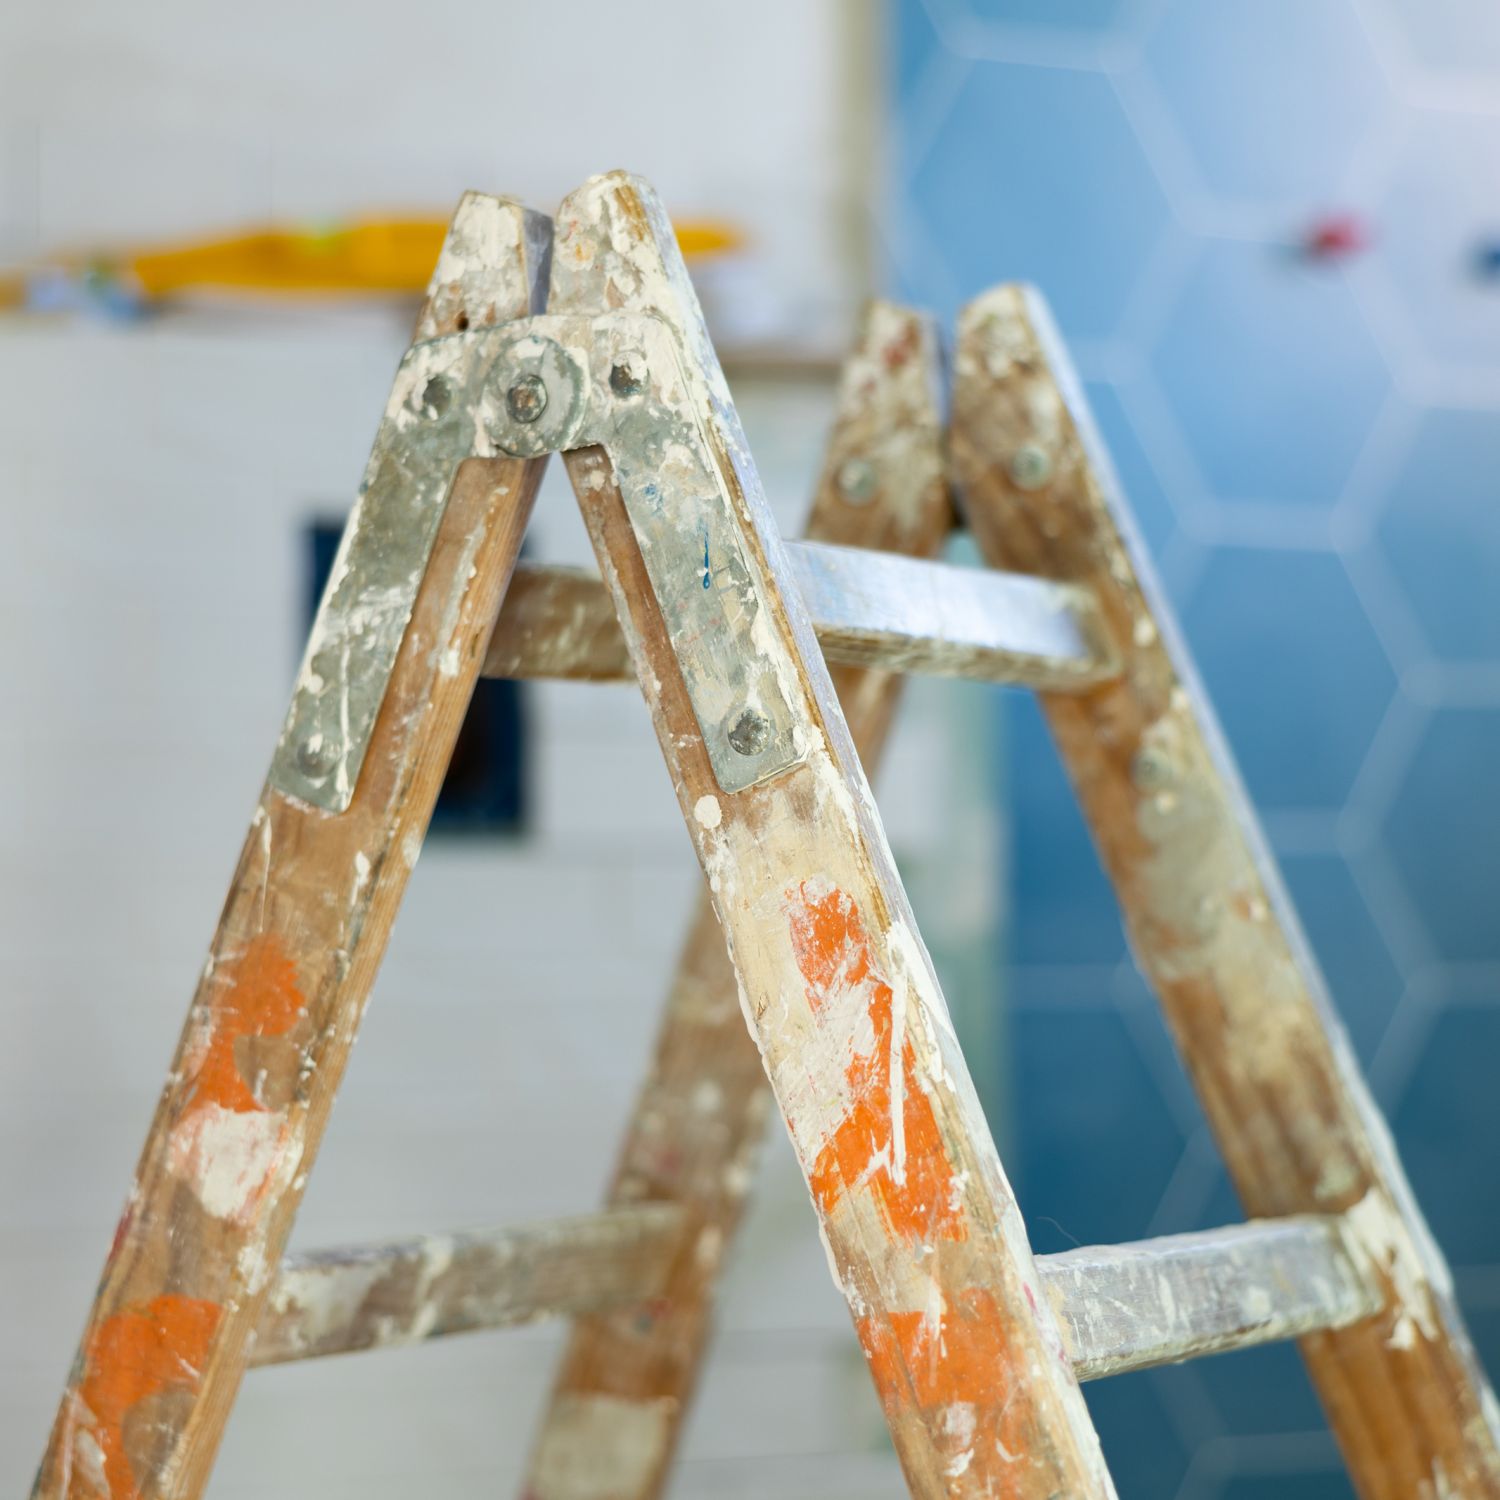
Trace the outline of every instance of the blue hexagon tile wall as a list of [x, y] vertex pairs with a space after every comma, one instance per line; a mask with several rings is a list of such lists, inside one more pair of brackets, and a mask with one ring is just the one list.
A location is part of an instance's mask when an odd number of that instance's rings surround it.
[[[1500, 1207], [1486, 1182], [1500, 1139], [1500, 543], [1500, 83], [1500, 23], [1485, 0], [889, 0], [891, 149], [884, 231], [892, 288], [946, 314], [993, 282], [1027, 278], [1045, 290], [1074, 349], [1089, 396], [1335, 995], [1454, 1271], [1482, 1358], [1500, 1368]], [[1007, 695], [1005, 795], [1013, 817], [1009, 1067], [1016, 1185], [1038, 1244], [1047, 1249], [1225, 1222], [1238, 1212], [1154, 1007], [1128, 957], [1113, 901], [1033, 703]], [[1123, 1496], [1207, 1500], [1306, 1500], [1350, 1494], [1294, 1350], [1280, 1348], [1104, 1382], [1088, 1391]], [[1326, 215], [1356, 224], [1341, 257], [1298, 253], [1310, 226]]]

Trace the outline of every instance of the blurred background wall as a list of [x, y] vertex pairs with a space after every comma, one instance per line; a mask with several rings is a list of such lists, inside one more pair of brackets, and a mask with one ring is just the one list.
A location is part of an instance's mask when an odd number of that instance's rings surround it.
[[[621, 163], [652, 178], [675, 214], [735, 220], [750, 249], [706, 281], [753, 446], [784, 529], [798, 529], [830, 409], [832, 364], [862, 294], [881, 286], [950, 313], [995, 280], [1027, 277], [1046, 290], [1380, 1101], [1385, 1105], [1490, 1367], [1500, 1364], [1500, 1210], [1490, 1183], [1500, 1131], [1500, 944], [1491, 915], [1500, 875], [1500, 533], [1490, 476], [1500, 440], [1500, 23], [1480, 0], [769, 0], [751, 13], [685, 4], [329, 6], [11, 3], [0, 12], [0, 258], [399, 208], [444, 213], [464, 187], [516, 193], [547, 208], [588, 173]], [[0, 895], [0, 1039], [0, 1485], [28, 1480], [286, 698], [304, 620], [307, 521], [347, 504], [407, 331], [400, 309], [213, 303], [137, 321], [12, 315], [0, 321], [0, 688]], [[298, 1247], [581, 1210], [598, 1199], [698, 877], [635, 692], [540, 685], [529, 694], [528, 831], [521, 839], [435, 841], [424, 854], [295, 1235]], [[1239, 1214], [1142, 982], [1040, 723], [1026, 698], [918, 685], [880, 794], [1039, 1250], [1231, 1221]], [[211, 1490], [219, 1497], [492, 1494], [514, 1485], [559, 1334], [544, 1327], [251, 1376]], [[903, 1491], [781, 1132], [776, 1132], [674, 1495], [895, 1496]], [[1223, 1500], [1348, 1494], [1295, 1354], [1281, 1347], [1088, 1388], [1123, 1496]], [[532, 555], [581, 562], [588, 551], [566, 490], [549, 483]], [[1006, 892], [1007, 962], [991, 964], [985, 897]], [[1000, 769], [971, 786], [945, 776], [958, 756]]]
[[[893, 12], [887, 253], [894, 285], [948, 313], [997, 278], [1028, 278], [1045, 290], [1074, 349], [1095, 412], [1352, 1036], [1455, 1277], [1483, 1359], [1500, 1368], [1500, 1097], [1492, 1083], [1500, 1053], [1500, 776], [1500, 279], [1500, 21], [1492, 6], [1456, 0], [898, 0]], [[1008, 1085], [1018, 1127], [1008, 1159], [1036, 1245], [1044, 1250], [1223, 1223], [1238, 1210], [1123, 940], [1112, 900], [1032, 702], [1016, 694], [1002, 703], [1008, 750], [1005, 802], [1014, 817]], [[1318, 1497], [1349, 1494], [1295, 1352], [1282, 1346], [1086, 1387], [1125, 1496]]]

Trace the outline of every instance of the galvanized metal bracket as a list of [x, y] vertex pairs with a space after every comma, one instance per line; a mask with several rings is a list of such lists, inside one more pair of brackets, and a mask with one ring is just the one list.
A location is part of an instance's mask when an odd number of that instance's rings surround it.
[[606, 450], [684, 677], [685, 685], [716, 779], [725, 793], [740, 791], [800, 763], [791, 710], [775, 665], [781, 654], [765, 639], [765, 584], [690, 394], [673, 331], [665, 320], [645, 314], [614, 313], [592, 318], [545, 314], [510, 324], [511, 340], [499, 357], [506, 396], [491, 434], [504, 451], [523, 458], [599, 444]]
[[312, 631], [268, 777], [275, 789], [332, 813], [348, 807], [412, 612], [457, 467], [465, 458], [495, 456], [499, 450], [490, 434], [499, 424], [508, 389], [513, 325], [502, 325], [413, 344], [400, 365], [354, 510], [346, 527]]

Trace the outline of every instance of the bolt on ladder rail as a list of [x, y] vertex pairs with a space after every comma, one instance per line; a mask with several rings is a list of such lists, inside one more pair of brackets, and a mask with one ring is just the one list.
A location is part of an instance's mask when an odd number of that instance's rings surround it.
[[[961, 314], [946, 432], [933, 328], [911, 310], [873, 303], [849, 362], [804, 544], [778, 536], [664, 213], [641, 181], [610, 173], [569, 196], [554, 223], [510, 201], [471, 193], [459, 205], [386, 409], [219, 925], [41, 1463], [36, 1496], [194, 1497], [202, 1493], [244, 1368], [555, 1315], [576, 1319], [530, 1466], [528, 1493], [542, 1500], [659, 1495], [708, 1342], [715, 1284], [742, 1207], [770, 1102], [783, 1114], [912, 1493], [923, 1497], [1113, 1495], [1078, 1381], [1295, 1336], [1364, 1500], [1500, 1496], [1500, 1421], [1454, 1306], [1449, 1280], [1344, 1040], [1190, 665], [1141, 554], [1060, 344], [1035, 292], [1001, 286]], [[706, 879], [605, 1209], [574, 1220], [285, 1257], [285, 1242], [470, 694], [480, 674], [640, 680]], [[889, 852], [867, 781], [911, 670], [1018, 683], [1037, 690], [1128, 924], [1251, 1220], [1219, 1230], [1034, 1258]], [[599, 561], [600, 577], [516, 562], [544, 463], [562, 453]], [[955, 499], [988, 567], [962, 570], [932, 560], [956, 524]], [[706, 1081], [718, 1091], [717, 1128], [695, 1128], [690, 1103]], [[648, 1139], [665, 1121], [681, 1148], [665, 1158]]]

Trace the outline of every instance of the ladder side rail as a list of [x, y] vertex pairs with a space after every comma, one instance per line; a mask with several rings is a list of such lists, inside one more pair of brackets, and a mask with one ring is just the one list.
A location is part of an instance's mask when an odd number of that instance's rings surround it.
[[1135, 957], [1153, 983], [1246, 1211], [1256, 1217], [1335, 1212], [1348, 1218], [1365, 1273], [1380, 1294], [1380, 1314], [1339, 1331], [1308, 1335], [1300, 1345], [1359, 1493], [1368, 1500], [1439, 1494], [1473, 1500], [1500, 1494], [1500, 1416], [1456, 1310], [1448, 1269], [1415, 1205], [1383, 1119], [1371, 1100], [1210, 709], [1133, 528], [1064, 351], [1039, 296], [1025, 287], [1002, 287], [983, 296], [962, 313], [957, 344], [951, 453], [962, 509], [987, 561], [1091, 587], [1105, 614], [1125, 666], [1121, 678], [1074, 695], [1041, 694], [1041, 704], [1122, 909]]
[[[649, 1201], [677, 1203], [690, 1217], [689, 1241], [713, 1252], [679, 1255], [660, 1296], [579, 1320], [569, 1340], [532, 1461], [532, 1486], [545, 1497], [581, 1427], [600, 1453], [625, 1446], [631, 1431], [649, 1420], [662, 1434], [649, 1465], [611, 1475], [611, 1500], [648, 1500], [662, 1491], [706, 1353], [717, 1288], [749, 1188], [771, 1100], [761, 1059], [740, 1012], [735, 976], [709, 895], [700, 893], [659, 1031], [651, 1070], [628, 1123], [608, 1201], [617, 1206]], [[806, 529], [809, 538], [929, 556], [938, 552], [953, 523], [943, 466], [937, 333], [924, 316], [878, 301], [866, 310], [856, 348], [842, 367], [835, 419]], [[854, 741], [868, 771], [878, 760], [903, 680], [896, 674], [843, 666], [832, 673]], [[599, 586], [613, 625], [615, 607]]]
[[[741, 1000], [818, 1209], [833, 1274], [847, 1300], [913, 1494], [957, 1500], [1005, 1491], [1019, 1500], [1113, 1496], [1113, 1486], [950, 1022], [764, 499], [664, 213], [644, 185], [616, 174], [587, 183], [560, 210], [551, 303], [554, 313], [592, 312], [602, 306], [638, 313], [629, 336], [653, 341], [645, 363], [666, 359], [646, 399], [669, 430], [654, 462], [648, 442], [607, 452], [591, 437], [567, 456], [570, 477], [618, 613], [736, 969]], [[658, 1419], [643, 1422], [626, 1454], [590, 1451], [585, 1428], [556, 1474], [541, 1474], [540, 1500], [594, 1493], [608, 1480], [589, 1463], [652, 1465], [666, 1431]], [[635, 391], [635, 359], [616, 343], [608, 384]], [[623, 406], [611, 418], [624, 431], [633, 420]], [[691, 560], [706, 535], [702, 570]]]
[[[365, 743], [351, 744], [283, 740], [257, 807], [52, 1430], [33, 1493], [38, 1497], [192, 1500], [202, 1493], [410, 869], [414, 864], [525, 529], [543, 465], [504, 457], [474, 457], [447, 480], [434, 455], [427, 470], [440, 513], [407, 624], [364, 597], [342, 662], [357, 677], [372, 657], [360, 649], [365, 625], [398, 648]], [[547, 272], [548, 222], [507, 201], [471, 193], [456, 212], [418, 327], [418, 339], [398, 373], [363, 493], [403, 498], [405, 481], [386, 463], [408, 430], [480, 432], [480, 414], [445, 400], [452, 388], [423, 378], [424, 361], [482, 347], [492, 325], [534, 311]], [[338, 590], [359, 592], [359, 578], [336, 568], [311, 638], [316, 644]], [[279, 789], [297, 776], [324, 784], [336, 812]], [[311, 647], [292, 712], [317, 692]], [[346, 548], [357, 531], [362, 503], [345, 532]]]

